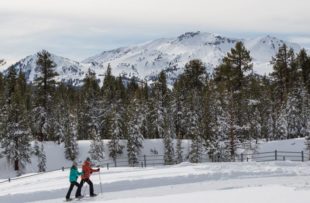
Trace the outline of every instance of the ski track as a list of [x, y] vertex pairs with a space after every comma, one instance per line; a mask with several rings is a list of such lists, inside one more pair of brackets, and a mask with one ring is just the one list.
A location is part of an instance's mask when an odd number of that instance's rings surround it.
[[[279, 162], [257, 163], [253, 162], [245, 163], [216, 163], [194, 164], [184, 163], [176, 166], [141, 168], [111, 168], [108, 172], [105, 168], [101, 173], [103, 195], [90, 200], [86, 199], [82, 201], [114, 201], [125, 198], [147, 197], [174, 195], [181, 195], [205, 191], [227, 191], [245, 188], [277, 186], [293, 188], [294, 191], [305, 192], [309, 192], [310, 188], [310, 171], [309, 169], [310, 163], [299, 163], [286, 161], [288, 162]], [[31, 202], [62, 202], [69, 186], [68, 177], [68, 169], [64, 172], [60, 171], [35, 176], [0, 184], [0, 202], [10, 203]], [[98, 174], [94, 174], [91, 178], [94, 184], [95, 191], [99, 194], [100, 190], [99, 178]], [[88, 188], [84, 186], [82, 192], [87, 189], [86, 195], [88, 195]], [[70, 197], [74, 196], [75, 191], [74, 189]]]

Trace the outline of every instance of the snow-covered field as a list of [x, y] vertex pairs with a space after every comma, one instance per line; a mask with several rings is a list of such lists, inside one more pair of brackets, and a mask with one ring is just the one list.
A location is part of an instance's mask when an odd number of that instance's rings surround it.
[[[101, 168], [100, 176], [98, 173], [93, 174], [92, 179], [95, 185], [95, 191], [100, 194], [100, 178], [103, 193], [92, 199], [85, 197], [81, 202], [137, 203], [180, 202], [180, 203], [193, 201], [197, 203], [203, 202], [222, 203], [232, 202], [241, 203], [260, 203], [264, 202], [279, 203], [310, 203], [310, 163], [306, 157], [306, 162], [279, 161], [275, 162], [256, 162], [252, 161], [240, 163], [213, 163], [191, 164], [186, 162], [178, 165], [141, 168], [120, 167], [116, 168]], [[34, 156], [31, 164], [27, 166], [27, 174], [18, 179], [7, 182], [0, 183], [0, 202], [7, 203], [36, 202], [56, 203], [62, 202], [69, 186], [68, 177], [69, 171], [56, 171], [38, 175], [28, 176], [36, 172], [36, 160]], [[305, 150], [305, 139], [293, 139], [280, 141], [260, 142], [255, 148], [255, 152], [271, 152], [275, 150], [300, 152]], [[63, 166], [70, 166], [70, 161], [64, 159], [63, 146], [52, 143], [44, 143], [47, 156], [47, 170], [59, 169]], [[144, 147], [142, 154], [150, 155], [154, 150], [161, 154], [163, 150], [162, 140], [145, 140]], [[16, 176], [3, 157], [0, 161], [0, 180]], [[79, 161], [88, 156], [89, 141], [79, 141], [80, 152]], [[184, 157], [188, 152], [190, 144], [186, 139], [183, 143]], [[88, 195], [88, 186], [84, 185], [82, 192]], [[240, 153], [247, 153], [252, 151], [241, 149]], [[127, 157], [124, 153], [123, 158]]]
[[[244, 203], [264, 203], [268, 202], [275, 203], [310, 203], [310, 162], [294, 162], [286, 161], [284, 162], [274, 162], [258, 163], [254, 162], [232, 163], [211, 163], [197, 164], [183, 163], [179, 165], [162, 167], [135, 168], [112, 168], [109, 170], [102, 168], [101, 173], [93, 174], [92, 179], [95, 185], [95, 191], [100, 194], [100, 177], [101, 179], [103, 193], [92, 199], [87, 197], [80, 202], [136, 203], [174, 202], [185, 203], [191, 202], [200, 203], [212, 202], [213, 203]], [[0, 184], [0, 202], [7, 203], [35, 202], [46, 203], [63, 202], [67, 190], [69, 185], [68, 180], [68, 176], [69, 170], [53, 172], [17, 180]], [[88, 189], [85, 185], [82, 192], [88, 195]], [[73, 202], [79, 202], [77, 199]]]
[[[277, 141], [265, 142], [260, 141], [258, 145], [252, 144], [252, 149], [249, 149], [249, 146], [244, 146], [238, 150], [238, 154], [243, 153], [248, 155], [243, 158], [249, 157], [249, 160], [252, 161], [252, 155], [254, 150], [258, 153], [271, 152], [270, 156], [273, 156], [272, 152], [276, 150], [281, 151], [288, 151], [299, 152], [304, 151], [305, 160], [309, 160], [309, 152], [307, 152], [304, 138], [300, 138], [298, 139], [294, 139]], [[46, 169], [48, 171], [61, 169], [63, 167], [71, 167], [71, 161], [65, 159], [64, 154], [64, 144], [59, 145], [53, 142], [45, 142], [44, 147], [46, 154], [47, 158]], [[153, 156], [155, 150], [158, 154], [158, 157], [153, 157], [147, 158], [147, 164], [152, 166], [153, 162], [152, 159], [156, 159], [158, 161], [155, 163], [163, 163], [163, 141], [160, 139], [146, 139], [143, 144], [143, 148], [141, 151], [141, 161], [144, 161], [142, 155]], [[0, 182], [9, 178], [12, 178], [16, 176], [16, 172], [14, 172], [12, 166], [8, 164], [4, 157], [0, 159]], [[79, 155], [77, 161], [81, 164], [89, 154], [88, 154], [90, 143], [91, 142], [86, 140], [84, 141], [78, 141], [79, 149]], [[32, 156], [31, 163], [26, 165], [25, 173], [32, 174], [30, 173], [35, 173], [38, 171], [37, 164], [37, 157]], [[185, 160], [188, 156], [190, 149], [190, 140], [183, 140], [182, 144], [183, 150], [183, 156]], [[101, 164], [106, 166], [106, 163], [110, 163], [110, 167], [114, 165], [107, 155], [109, 153], [107, 143], [108, 145], [109, 140], [103, 140], [105, 147], [105, 154], [106, 154], [104, 163]], [[119, 159], [120, 163], [118, 165], [128, 165], [127, 158], [127, 151], [125, 146], [123, 154]], [[290, 160], [289, 154], [279, 153], [279, 160], [281, 160], [283, 155], [287, 155], [285, 160]], [[126, 141], [122, 140], [122, 144], [126, 146]], [[205, 155], [203, 161], [207, 161], [207, 155]], [[256, 161], [264, 161], [264, 159], [260, 159]], [[301, 156], [299, 154], [296, 155]], [[297, 158], [300, 160], [301, 158]]]
[[[65, 159], [64, 150], [64, 144], [59, 144], [52, 142], [44, 142], [44, 148], [47, 159], [46, 166], [46, 170], [48, 171], [61, 169], [63, 167], [70, 167], [72, 163], [71, 161]], [[149, 156], [154, 155], [154, 150], [160, 155], [163, 155], [163, 140], [159, 139], [146, 139], [143, 144], [143, 148], [141, 151], [141, 156], [145, 155]], [[0, 158], [0, 182], [4, 179], [12, 178], [16, 176], [12, 166], [8, 164], [4, 156], [3, 158]], [[78, 141], [79, 149], [79, 154], [77, 160], [81, 164], [89, 154], [88, 153], [91, 141], [84, 140], [82, 141]], [[28, 173], [35, 173], [38, 171], [37, 162], [37, 157], [33, 155], [31, 158], [31, 163], [26, 165], [25, 172]], [[109, 154], [107, 143], [108, 145], [109, 140], [103, 140], [104, 144], [105, 156], [105, 161], [101, 164], [111, 163], [110, 167], [113, 166], [113, 161], [109, 159], [108, 152]], [[122, 161], [122, 164], [128, 164], [127, 159], [127, 150], [126, 146], [127, 144], [125, 140], [122, 140], [121, 143], [125, 147], [122, 154], [118, 160]], [[190, 140], [183, 140], [182, 145], [183, 149], [184, 157], [188, 155], [190, 148]], [[163, 159], [163, 157], [159, 155], [158, 159]]]

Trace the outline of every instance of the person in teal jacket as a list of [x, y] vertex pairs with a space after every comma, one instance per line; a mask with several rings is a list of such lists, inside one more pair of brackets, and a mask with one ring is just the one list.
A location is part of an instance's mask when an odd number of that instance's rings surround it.
[[70, 170], [70, 177], [69, 175], [70, 186], [66, 196], [66, 199], [67, 201], [71, 200], [70, 196], [74, 186], [77, 186], [77, 190], [75, 196], [77, 198], [82, 198], [81, 193], [81, 187], [79, 183], [77, 181], [78, 177], [84, 173], [78, 171], [77, 167], [77, 163], [74, 161], [72, 166]]

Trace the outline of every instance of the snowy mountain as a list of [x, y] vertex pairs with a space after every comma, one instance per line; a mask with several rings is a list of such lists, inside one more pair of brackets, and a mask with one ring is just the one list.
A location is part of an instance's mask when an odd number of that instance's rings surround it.
[[[254, 71], [260, 74], [270, 73], [272, 69], [270, 63], [271, 58], [275, 55], [281, 45], [285, 43], [297, 52], [302, 48], [297, 44], [287, 42], [268, 35], [251, 39], [240, 39], [224, 37], [216, 34], [200, 32], [189, 32], [174, 38], [164, 38], [140, 44], [127, 47], [123, 47], [108, 51], [105, 51], [99, 54], [84, 60], [80, 63], [59, 56], [53, 55], [53, 59], [57, 65], [57, 71], [59, 74], [58, 81], [72, 82], [75, 86], [80, 84], [89, 68], [97, 74], [98, 79], [102, 80], [108, 64], [111, 64], [113, 74], [125, 76], [130, 78], [134, 76], [144, 80], [151, 81], [162, 70], [166, 70], [168, 77], [171, 83], [183, 70], [184, 66], [189, 60], [196, 59], [201, 59], [205, 64], [210, 73], [220, 63], [222, 58], [227, 54], [237, 41], [242, 41], [251, 52], [251, 56], [253, 57]], [[25, 58], [14, 65], [17, 68], [25, 71], [29, 81], [33, 81], [37, 74], [35, 62], [36, 60], [36, 54]]]
[[[86, 65], [63, 57], [52, 54], [51, 55], [52, 59], [56, 65], [56, 72], [60, 75], [56, 77], [57, 82], [58, 81], [62, 81], [70, 83], [74, 85], [80, 85], [88, 70]], [[36, 65], [37, 58], [37, 54], [35, 54], [26, 57], [13, 65], [18, 71], [21, 70], [25, 72], [26, 78], [29, 82], [33, 82], [36, 77], [38, 77], [39, 71], [38, 73], [38, 69]]]

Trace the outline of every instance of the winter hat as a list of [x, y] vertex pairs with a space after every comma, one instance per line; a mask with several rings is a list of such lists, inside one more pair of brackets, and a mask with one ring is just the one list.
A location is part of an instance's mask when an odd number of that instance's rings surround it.
[[86, 161], [90, 161], [90, 158], [88, 157], [87, 156]]

